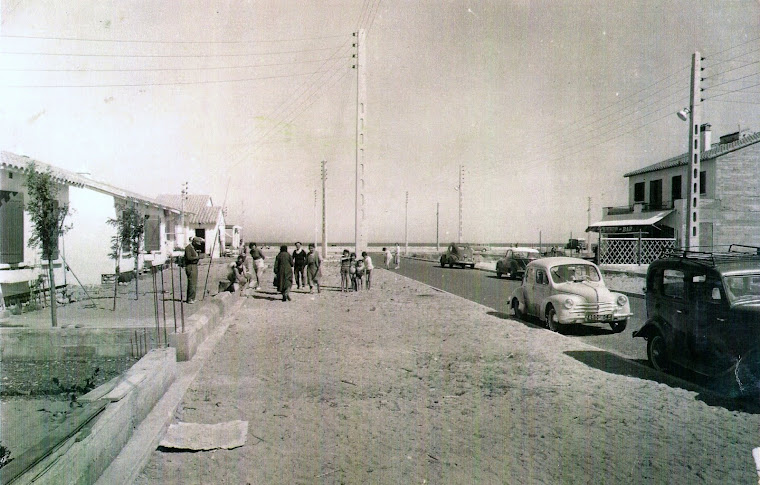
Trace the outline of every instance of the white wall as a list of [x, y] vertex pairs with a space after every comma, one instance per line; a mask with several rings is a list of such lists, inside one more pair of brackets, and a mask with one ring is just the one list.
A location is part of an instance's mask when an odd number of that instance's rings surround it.
[[[64, 235], [65, 257], [71, 269], [83, 284], [100, 284], [102, 274], [112, 274], [116, 271], [114, 261], [107, 255], [110, 251], [111, 237], [116, 234], [116, 229], [106, 223], [107, 219], [116, 217], [113, 196], [102, 194], [93, 190], [71, 187], [69, 193], [70, 206], [73, 210], [68, 222], [74, 226]], [[132, 269], [131, 259], [121, 263], [121, 271], [127, 271]], [[72, 279], [71, 283], [76, 285], [76, 280]]]

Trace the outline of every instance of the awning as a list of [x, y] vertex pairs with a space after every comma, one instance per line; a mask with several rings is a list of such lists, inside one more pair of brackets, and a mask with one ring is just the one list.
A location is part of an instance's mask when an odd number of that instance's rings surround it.
[[653, 212], [633, 213], [610, 216], [610, 219], [597, 222], [587, 227], [585, 232], [616, 233], [630, 233], [653, 226], [674, 211], [672, 210]]

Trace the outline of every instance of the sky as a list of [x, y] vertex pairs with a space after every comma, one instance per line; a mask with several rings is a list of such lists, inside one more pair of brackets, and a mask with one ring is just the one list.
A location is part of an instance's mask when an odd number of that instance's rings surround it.
[[327, 161], [326, 201], [328, 242], [353, 242], [357, 83], [352, 32], [366, 30], [366, 232], [369, 242], [436, 242], [436, 206], [440, 205], [439, 232], [442, 243], [458, 238], [459, 166], [464, 166], [462, 193], [463, 240], [476, 243], [559, 241], [583, 235], [587, 222], [601, 220], [602, 207], [627, 205], [627, 172], [687, 151], [688, 127], [675, 113], [687, 105], [692, 54], [703, 56], [703, 121], [711, 123], [714, 138], [741, 129], [760, 130], [760, 4], [757, 0], [592, 2], [583, 0], [423, 1], [374, 0], [293, 2], [284, 0], [207, 2], [3, 0], [0, 22], [0, 148], [74, 171], [89, 171], [94, 178], [152, 197], [162, 193], [180, 193], [184, 181], [192, 194], [210, 194], [215, 204], [227, 207], [228, 221], [242, 226], [246, 241], [313, 241], [321, 216], [320, 161]]

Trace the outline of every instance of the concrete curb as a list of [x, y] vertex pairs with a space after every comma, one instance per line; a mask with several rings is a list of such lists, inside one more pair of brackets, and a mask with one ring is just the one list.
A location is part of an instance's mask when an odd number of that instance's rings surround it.
[[169, 345], [177, 349], [177, 362], [184, 362], [192, 359], [198, 347], [216, 328], [222, 320], [223, 316], [229, 313], [236, 297], [228, 292], [222, 292], [211, 298], [209, 302], [204, 303], [201, 309], [186, 319], [184, 332], [169, 334]]
[[[122, 448], [120, 453], [103, 472], [95, 483], [99, 485], [132, 484], [147, 464], [172, 420], [186, 392], [225, 333], [229, 324], [229, 317], [238, 311], [244, 300], [228, 293], [213, 304], [217, 304], [221, 301], [224, 311], [212, 326], [206, 325], [205, 334], [209, 336], [203, 341], [196, 341], [195, 351], [191, 360], [177, 363], [177, 378], [156, 404], [144, 420], [140, 422], [128, 443]], [[196, 339], [201, 333], [196, 333]]]

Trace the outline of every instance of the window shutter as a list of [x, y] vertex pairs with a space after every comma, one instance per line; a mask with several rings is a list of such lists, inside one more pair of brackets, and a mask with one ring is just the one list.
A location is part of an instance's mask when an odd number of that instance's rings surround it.
[[161, 251], [160, 236], [160, 221], [158, 217], [152, 216], [145, 221], [145, 229], [144, 242], [145, 251], [149, 252], [152, 251]]
[[4, 191], [0, 191], [0, 263], [9, 264], [14, 264], [23, 262], [24, 258], [24, 230], [23, 207], [23, 194], [16, 192]]

